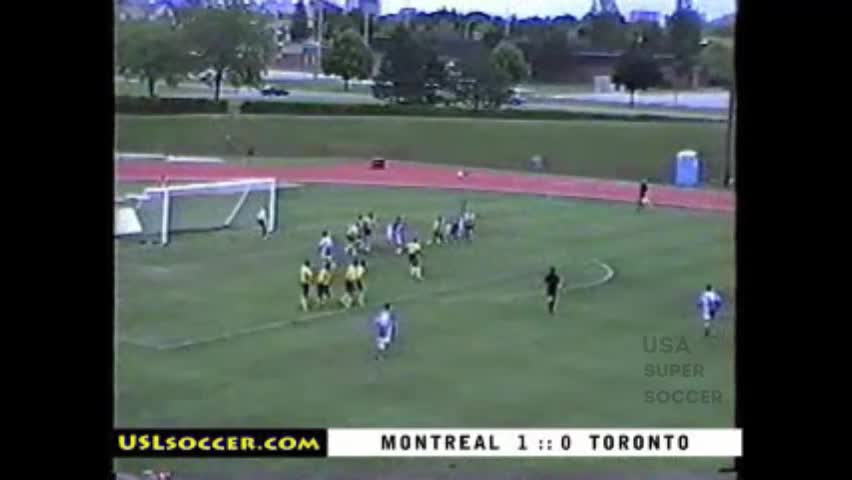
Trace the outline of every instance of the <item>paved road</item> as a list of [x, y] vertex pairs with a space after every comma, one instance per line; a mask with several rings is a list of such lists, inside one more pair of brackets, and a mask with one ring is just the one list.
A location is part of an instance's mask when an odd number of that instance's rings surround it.
[[[531, 94], [528, 102], [516, 108], [524, 110], [553, 110], [621, 114], [649, 114], [662, 115], [680, 118], [708, 118], [722, 120], [726, 118], [725, 111], [713, 108], [679, 108], [651, 102], [655, 97], [639, 97], [648, 100], [647, 104], [638, 101], [636, 108], [630, 109], [623, 98], [608, 97], [602, 98], [586, 95], [567, 95], [545, 96]], [[338, 81], [331, 79], [321, 79], [317, 81], [302, 79], [288, 79], [286, 85], [289, 95], [284, 97], [264, 97], [256, 89], [244, 88], [238, 89], [228, 86], [223, 86], [221, 97], [228, 100], [326, 103], [343, 104], [382, 104], [370, 94], [362, 92], [344, 92]], [[200, 83], [185, 83], [174, 89], [159, 87], [160, 94], [165, 97], [212, 97], [212, 88]], [[132, 89], [142, 88], [137, 84], [126, 83], [124, 87]], [[304, 89], [299, 88], [300, 83], [305, 85]], [[342, 91], [333, 91], [339, 87]]]

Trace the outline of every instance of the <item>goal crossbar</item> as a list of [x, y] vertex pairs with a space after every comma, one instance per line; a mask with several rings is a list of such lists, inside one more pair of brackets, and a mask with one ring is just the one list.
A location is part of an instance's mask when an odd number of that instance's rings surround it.
[[162, 207], [160, 233], [160, 241], [162, 245], [168, 244], [169, 240], [171, 222], [172, 196], [193, 195], [241, 194], [239, 199], [222, 224], [222, 227], [229, 227], [238, 213], [243, 207], [250, 193], [255, 192], [268, 192], [268, 201], [265, 207], [267, 228], [269, 232], [276, 231], [276, 220], [277, 192], [278, 184], [276, 178], [251, 178], [237, 180], [181, 184], [172, 186], [150, 187], [145, 189], [143, 195], [149, 198], [162, 198]]
[[172, 186], [160, 187], [150, 187], [145, 189], [146, 194], [169, 192], [196, 191], [201, 190], [213, 190], [218, 188], [222, 188], [268, 184], [277, 185], [277, 179], [273, 178], [258, 178], [254, 179], [244, 179], [227, 181], [196, 183], [181, 184]]

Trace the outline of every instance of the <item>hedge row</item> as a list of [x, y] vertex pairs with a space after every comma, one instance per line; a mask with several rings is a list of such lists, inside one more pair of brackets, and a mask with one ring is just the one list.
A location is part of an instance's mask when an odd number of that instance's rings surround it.
[[451, 107], [436, 107], [420, 105], [387, 105], [280, 102], [259, 101], [261, 102], [246, 102], [241, 105], [240, 112], [244, 114], [277, 114], [341, 116], [406, 116], [429, 117], [474, 118], [537, 120], [612, 120], [637, 121], [671, 121], [682, 122], [686, 121], [711, 122], [717, 121], [712, 119], [677, 117], [655, 114], [637, 114], [571, 111], [561, 110], [518, 110], [480, 111]]
[[217, 101], [201, 98], [157, 98], [134, 96], [117, 96], [116, 101], [116, 112], [126, 114], [206, 114], [227, 113], [229, 104], [225, 101]]

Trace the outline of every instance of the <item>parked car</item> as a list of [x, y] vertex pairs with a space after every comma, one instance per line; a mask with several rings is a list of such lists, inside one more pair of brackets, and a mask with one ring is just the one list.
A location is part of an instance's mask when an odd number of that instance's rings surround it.
[[290, 94], [286, 89], [273, 85], [266, 85], [260, 89], [261, 95], [266, 96], [286, 96]]
[[515, 89], [510, 89], [508, 93], [510, 95], [507, 103], [512, 106], [519, 106], [524, 104], [525, 100], [523, 96]]

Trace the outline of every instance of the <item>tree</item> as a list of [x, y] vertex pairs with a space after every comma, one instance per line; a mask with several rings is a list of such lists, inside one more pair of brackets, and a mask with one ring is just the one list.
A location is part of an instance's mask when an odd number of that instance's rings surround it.
[[[369, 14], [365, 20], [365, 14], [359, 9], [354, 9], [346, 14], [349, 19], [349, 21], [355, 30], [362, 32], [362, 37], [369, 46], [374, 35], [374, 29], [376, 25], [376, 17]], [[366, 28], [366, 32], [362, 31]]]
[[621, 15], [614, 13], [605, 12], [587, 16], [584, 22], [583, 29], [592, 47], [596, 49], [607, 50], [620, 50], [624, 48], [629, 40], [625, 21]]
[[554, 29], [549, 29], [528, 36], [528, 40], [517, 45], [523, 51], [530, 64], [531, 76], [537, 80], [553, 80], [558, 78], [560, 73], [571, 68], [572, 59], [568, 41], [567, 33]]
[[495, 48], [504, 38], [504, 28], [500, 28], [493, 25], [487, 28], [482, 37], [482, 42], [489, 48]]
[[635, 40], [640, 38], [644, 49], [656, 52], [662, 52], [666, 50], [666, 34], [662, 27], [656, 22], [642, 21], [629, 25], [630, 36]]
[[511, 80], [507, 72], [499, 68], [492, 60], [491, 56], [484, 56], [483, 58], [469, 59], [461, 65], [462, 76], [457, 86], [457, 98], [461, 101], [468, 104], [476, 111], [482, 108], [489, 109], [496, 109], [503, 105], [511, 96], [510, 90]]
[[268, 64], [274, 56], [275, 47], [273, 35], [262, 17], [241, 8], [231, 9], [205, 9], [195, 12], [188, 20], [184, 27], [184, 32], [188, 44], [195, 53], [199, 70], [213, 70], [214, 99], [219, 100], [223, 80], [227, 79], [233, 87], [260, 85]]
[[698, 12], [688, 9], [678, 9], [671, 15], [666, 22], [669, 48], [674, 56], [673, 69], [676, 76], [676, 84], [682, 79], [686, 80], [690, 79], [698, 63], [698, 57], [702, 48], [702, 19]]
[[515, 63], [519, 58], [517, 48], [509, 44], [505, 44], [502, 48], [491, 50], [480, 44], [479, 49], [469, 51], [456, 63], [454, 75], [454, 92], [458, 101], [468, 105], [474, 110], [500, 108], [511, 96], [510, 88], [515, 79], [512, 75], [521, 75], [521, 70], [525, 64], [520, 56], [520, 63]]
[[404, 26], [397, 26], [388, 38], [386, 50], [381, 62], [378, 74], [375, 79], [374, 95], [378, 98], [403, 103], [421, 103], [426, 99], [430, 88], [427, 84], [427, 66], [435, 64], [438, 52], [419, 37], [415, 37], [409, 29]]
[[156, 97], [156, 83], [162, 79], [170, 86], [176, 86], [190, 70], [189, 57], [184, 49], [180, 32], [169, 23], [158, 21], [134, 21], [122, 23], [119, 28], [117, 46], [117, 63], [121, 72], [127, 75], [136, 77], [147, 84], [149, 97]]
[[362, 19], [354, 17], [344, 13], [326, 12], [323, 21], [326, 28], [325, 34], [330, 40], [348, 30], [353, 30], [357, 31], [361, 29], [362, 25]]
[[659, 64], [651, 53], [639, 47], [635, 47], [622, 55], [619, 59], [616, 65], [613, 80], [613, 84], [624, 86], [630, 93], [630, 103], [631, 109], [634, 105], [635, 95], [635, 91], [643, 91], [658, 85], [662, 82], [663, 78]]
[[733, 49], [729, 46], [719, 42], [713, 42], [706, 48], [702, 52], [699, 59], [699, 63], [707, 75], [711, 84], [720, 86], [726, 89], [731, 90], [733, 86], [735, 77]]
[[514, 84], [517, 84], [529, 77], [529, 66], [526, 61], [523, 53], [518, 47], [511, 43], [507, 42], [502, 42], [492, 51], [492, 61], [497, 68], [503, 71]]
[[307, 39], [310, 34], [308, 24], [308, 20], [306, 8], [303, 0], [300, 0], [295, 4], [290, 31], [291, 33], [291, 39], [295, 42], [301, 42]]
[[353, 30], [346, 30], [334, 38], [330, 51], [323, 59], [323, 71], [327, 73], [340, 76], [344, 82], [344, 90], [349, 91], [349, 80], [354, 79], [368, 79], [372, 72], [374, 59], [372, 51], [357, 32]]

